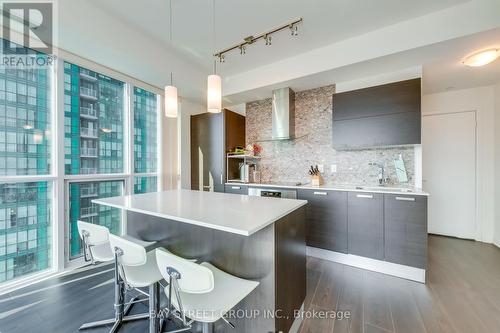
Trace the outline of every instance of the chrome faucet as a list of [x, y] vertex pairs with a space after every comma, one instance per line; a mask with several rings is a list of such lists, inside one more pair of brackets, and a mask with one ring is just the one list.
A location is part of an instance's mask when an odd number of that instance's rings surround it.
[[380, 168], [380, 172], [378, 176], [379, 186], [385, 186], [389, 181], [389, 177], [386, 177], [385, 174], [385, 169], [383, 163], [371, 162], [368, 164], [371, 166], [376, 166]]

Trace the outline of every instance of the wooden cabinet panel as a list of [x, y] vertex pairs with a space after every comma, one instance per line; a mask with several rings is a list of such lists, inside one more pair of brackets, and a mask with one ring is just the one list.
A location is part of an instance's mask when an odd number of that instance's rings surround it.
[[421, 144], [421, 117], [420, 113], [398, 113], [373, 117], [369, 117], [356, 119], [333, 121], [332, 128], [333, 147], [338, 150], [345, 149], [369, 147], [380, 147], [398, 145]]
[[385, 257], [386, 261], [425, 269], [427, 265], [427, 197], [420, 196], [385, 194]]
[[421, 104], [421, 79], [412, 79], [393, 83], [344, 92], [333, 95], [333, 120], [340, 120], [355, 119], [407, 112], [420, 114]]
[[377, 147], [398, 145], [421, 144], [421, 97], [420, 78], [352, 91], [345, 92], [333, 95], [332, 138], [334, 149], [348, 149], [368, 147]]
[[347, 253], [347, 192], [314, 190], [300, 190], [297, 198], [309, 201], [308, 202], [306, 213], [306, 240], [308, 246], [316, 247], [343, 253]]
[[383, 194], [375, 193], [349, 192], [348, 199], [348, 252], [352, 254], [380, 260], [384, 260], [384, 237]]

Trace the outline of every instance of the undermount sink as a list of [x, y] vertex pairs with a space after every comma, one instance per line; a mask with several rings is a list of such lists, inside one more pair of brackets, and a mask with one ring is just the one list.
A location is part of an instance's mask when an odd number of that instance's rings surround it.
[[356, 189], [359, 190], [373, 191], [392, 192], [398, 192], [407, 193], [414, 192], [410, 189], [406, 188], [386, 187], [382, 186], [370, 187], [360, 186], [356, 186]]

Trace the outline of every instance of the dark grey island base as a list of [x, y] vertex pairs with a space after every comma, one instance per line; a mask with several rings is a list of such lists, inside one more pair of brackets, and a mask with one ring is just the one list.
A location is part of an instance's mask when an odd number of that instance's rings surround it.
[[[294, 321], [294, 311], [301, 308], [305, 299], [306, 285], [305, 206], [299, 208], [250, 236], [245, 236], [135, 212], [127, 211], [127, 234], [151, 241], [158, 241], [171, 252], [187, 258], [195, 258], [202, 262], [207, 260], [222, 270], [239, 277], [259, 281], [260, 285], [243, 301], [234, 310], [245, 310], [244, 317], [258, 314], [256, 318], [228, 318], [237, 328], [232, 328], [220, 320], [214, 325], [217, 332], [259, 333], [276, 332], [289, 332], [292, 325], [294, 330], [298, 323]], [[273, 318], [269, 313], [277, 313], [277, 317]], [[236, 313], [238, 317], [244, 312], [240, 311]]]

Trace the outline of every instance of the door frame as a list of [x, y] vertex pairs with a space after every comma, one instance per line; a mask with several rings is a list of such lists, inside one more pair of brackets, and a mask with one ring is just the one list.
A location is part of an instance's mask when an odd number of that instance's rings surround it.
[[[428, 113], [422, 114], [422, 121], [424, 117], [442, 116], [446, 116], [458, 114], [472, 113], [474, 116], [474, 219], [473, 223], [474, 227], [474, 240], [478, 241], [482, 241], [482, 226], [480, 220], [479, 211], [478, 207], [479, 207], [478, 199], [479, 187], [478, 171], [479, 167], [478, 160], [478, 114], [477, 110], [463, 110], [465, 111], [447, 112], [442, 112]], [[422, 174], [423, 182], [425, 182], [425, 178], [423, 163], [423, 158], [422, 161]], [[425, 148], [424, 148], [422, 144], [422, 159], [423, 157]], [[424, 134], [423, 131], [423, 121], [422, 124], [422, 138]], [[432, 196], [432, 192], [428, 195]]]

